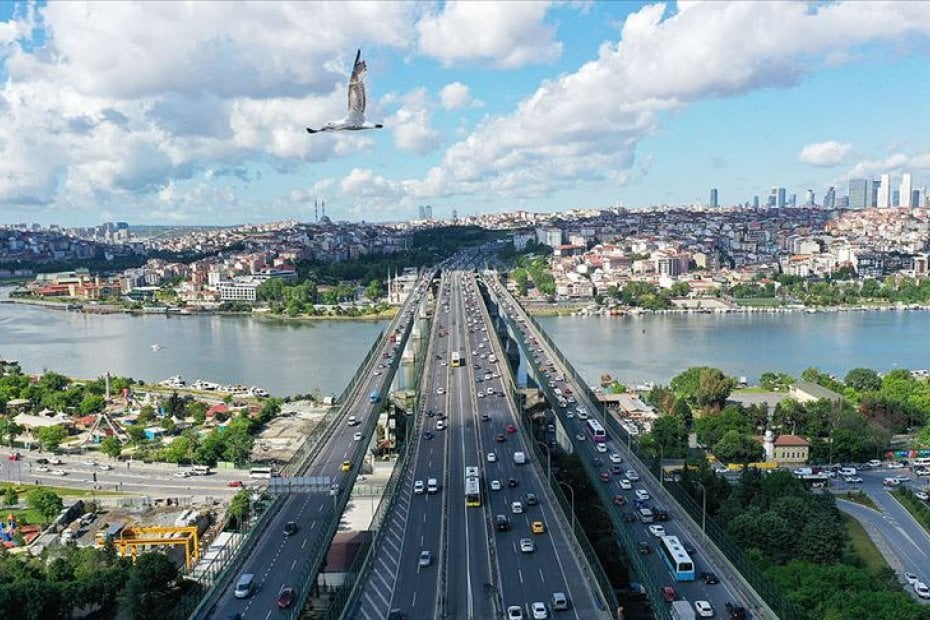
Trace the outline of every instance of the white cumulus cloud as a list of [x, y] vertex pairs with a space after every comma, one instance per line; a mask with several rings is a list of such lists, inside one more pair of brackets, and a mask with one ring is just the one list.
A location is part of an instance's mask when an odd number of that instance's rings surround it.
[[841, 143], [833, 140], [829, 141], [809, 144], [802, 148], [798, 156], [799, 162], [821, 167], [831, 167], [839, 165], [851, 151], [852, 147], [851, 143]]
[[448, 110], [458, 109], [471, 106], [478, 107], [483, 103], [474, 99], [468, 86], [459, 82], [453, 82], [446, 85], [441, 89], [439, 94], [442, 107]]
[[420, 52], [439, 59], [446, 67], [461, 61], [476, 63], [497, 68], [516, 68], [531, 64], [552, 62], [562, 54], [562, 44], [554, 40], [555, 28], [543, 22], [551, 2], [514, 0], [506, 2], [477, 2], [473, 1], [449, 2], [443, 3], [441, 12], [424, 15], [417, 24]]
[[441, 140], [441, 134], [431, 127], [432, 111], [432, 104], [425, 88], [419, 88], [409, 93], [403, 97], [403, 102], [396, 112], [386, 120], [386, 125], [393, 133], [395, 146], [401, 150], [424, 154], [431, 152], [438, 146]]

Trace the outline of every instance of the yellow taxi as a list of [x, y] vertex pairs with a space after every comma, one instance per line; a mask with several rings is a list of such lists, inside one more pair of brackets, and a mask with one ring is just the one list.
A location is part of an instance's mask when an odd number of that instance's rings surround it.
[[350, 461], [344, 461], [341, 466], [341, 471], [346, 472], [350, 470], [352, 465]]
[[542, 521], [537, 520], [532, 522], [532, 530], [533, 534], [541, 534], [545, 533], [545, 527]]

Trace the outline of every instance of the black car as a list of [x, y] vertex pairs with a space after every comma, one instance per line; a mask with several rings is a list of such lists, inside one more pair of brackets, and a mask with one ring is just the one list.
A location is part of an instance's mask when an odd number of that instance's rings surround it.
[[525, 499], [525, 505], [530, 506], [538, 505], [539, 500], [535, 494], [531, 493], [527, 493]]
[[423, 433], [423, 437], [425, 440], [429, 440], [433, 439], [435, 435], [432, 431], [424, 431]]
[[686, 552], [690, 555], [692, 555], [696, 553], [696, 551], [695, 547], [691, 544], [685, 541], [682, 541], [682, 544]]
[[508, 483], [508, 487], [513, 488], [517, 487], [519, 485], [519, 481], [517, 479], [513, 478], [509, 478]]
[[486, 413], [483, 413], [481, 416], [482, 421], [490, 421], [490, 415]]
[[643, 555], [647, 555], [651, 554], [651, 548], [648, 542], [642, 541], [638, 543], [639, 554]]
[[636, 515], [632, 512], [628, 513], [625, 513], [625, 520], [629, 523], [634, 523], [638, 520]]
[[430, 408], [427, 412], [427, 414], [429, 417], [433, 417], [435, 414], [435, 412], [431, 409]]
[[506, 515], [500, 514], [496, 516], [496, 529], [499, 531], [509, 531], [511, 526], [510, 523], [510, 519]]
[[734, 604], [728, 601], [725, 605], [728, 614], [731, 620], [745, 620], [746, 616], [746, 611], [744, 607]]
[[34, 461], [38, 464], [45, 465], [49, 464], [49, 460], [45, 458], [38, 458]]
[[702, 572], [701, 577], [705, 584], [709, 585], [718, 584], [719, 580], [715, 573], [711, 572]]
[[284, 527], [284, 533], [286, 536], [290, 536], [296, 533], [298, 529], [297, 523], [293, 521], [288, 521]]

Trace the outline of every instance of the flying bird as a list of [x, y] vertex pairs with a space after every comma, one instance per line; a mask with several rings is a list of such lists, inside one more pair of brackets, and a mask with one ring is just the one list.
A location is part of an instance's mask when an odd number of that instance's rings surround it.
[[357, 53], [348, 88], [348, 113], [343, 119], [326, 122], [320, 129], [306, 128], [307, 132], [311, 134], [328, 131], [376, 129], [382, 128], [383, 124], [377, 124], [366, 121], [365, 117], [366, 99], [364, 80], [367, 69], [366, 62], [360, 59], [360, 48]]

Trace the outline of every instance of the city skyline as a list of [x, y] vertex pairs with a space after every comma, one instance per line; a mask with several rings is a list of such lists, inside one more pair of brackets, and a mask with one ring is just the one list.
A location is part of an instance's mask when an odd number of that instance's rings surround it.
[[[145, 224], [229, 224], [286, 219], [314, 220], [314, 201], [325, 201], [332, 219], [380, 221], [415, 219], [427, 204], [435, 219], [523, 209], [542, 212], [594, 207], [708, 204], [708, 188], [717, 188], [720, 206], [744, 204], [778, 186], [803, 198], [809, 188], [819, 200], [832, 185], [838, 198], [854, 179], [879, 180], [884, 173], [900, 179], [882, 191], [883, 202], [907, 205], [930, 180], [930, 153], [914, 138], [930, 131], [921, 103], [928, 87], [920, 80], [930, 38], [930, 7], [921, 3], [579, 3], [392, 4], [239, 4], [236, 11], [221, 3], [193, 3], [184, 11], [175, 5], [58, 3], [50, 5], [0, 4], [0, 109], [8, 121], [0, 127], [0, 224], [26, 221], [76, 226], [116, 219]], [[345, 85], [356, 48], [368, 61], [369, 116], [386, 127], [379, 135], [306, 136], [302, 126], [340, 115], [345, 106]], [[877, 113], [904, 82], [909, 92], [895, 97], [895, 115]], [[311, 19], [315, 36], [305, 36]]]

